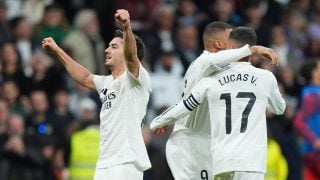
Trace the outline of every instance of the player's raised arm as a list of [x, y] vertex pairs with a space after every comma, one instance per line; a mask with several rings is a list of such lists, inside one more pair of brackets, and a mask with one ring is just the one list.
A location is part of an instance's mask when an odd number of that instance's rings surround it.
[[59, 47], [56, 43], [53, 38], [49, 37], [50, 38], [44, 38], [42, 41], [42, 48], [44, 48], [50, 50], [54, 55], [58, 57], [58, 58], [72, 78], [80, 84], [90, 89], [95, 90], [95, 86], [93, 82], [93, 77], [91, 73], [84, 67], [79, 64], [74, 60]]
[[121, 9], [117, 10], [115, 14], [115, 18], [116, 22], [120, 25], [123, 30], [124, 51], [125, 61], [126, 59], [126, 65], [129, 71], [130, 72], [136, 77], [138, 77], [139, 73], [140, 62], [139, 59], [137, 55], [137, 50], [135, 36], [133, 32], [132, 31], [130, 24], [130, 16], [127, 10]]

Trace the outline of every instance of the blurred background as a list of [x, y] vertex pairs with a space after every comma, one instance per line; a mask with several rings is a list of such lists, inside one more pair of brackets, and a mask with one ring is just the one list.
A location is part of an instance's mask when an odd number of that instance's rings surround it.
[[116, 28], [113, 17], [116, 9], [123, 8], [129, 11], [134, 32], [142, 37], [146, 44], [148, 55], [142, 62], [149, 72], [153, 83], [153, 91], [148, 108], [145, 126], [142, 130], [153, 168], [145, 172], [144, 180], [169, 180], [173, 179], [165, 159], [165, 143], [173, 127], [169, 127], [163, 137], [154, 137], [147, 126], [151, 120], [165, 109], [179, 101], [183, 85], [182, 78], [187, 68], [202, 51], [202, 31], [208, 23], [218, 20], [227, 22], [235, 26], [247, 26], [253, 28], [258, 36], [258, 44], [273, 48], [280, 56], [280, 67], [272, 67], [268, 61], [253, 55], [252, 62], [255, 66], [272, 71], [276, 75], [279, 85], [287, 103], [287, 110], [283, 116], [275, 116], [269, 113], [267, 122], [269, 135], [267, 180], [320, 180], [320, 174], [320, 40], [320, 0], [0, 0], [0, 180], [43, 180], [92, 179], [98, 153], [99, 139], [99, 111], [101, 106], [98, 95], [74, 82], [54, 57], [41, 49], [41, 39], [50, 36], [79, 63], [95, 74], [109, 74], [104, 67], [104, 49], [111, 39]]

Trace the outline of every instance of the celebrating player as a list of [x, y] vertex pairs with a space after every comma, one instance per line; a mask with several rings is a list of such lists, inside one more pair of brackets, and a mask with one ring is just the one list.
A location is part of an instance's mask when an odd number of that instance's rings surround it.
[[[212, 175], [212, 165], [210, 151], [210, 125], [207, 101], [206, 100], [187, 116], [178, 120], [175, 124], [174, 129], [166, 145], [166, 157], [170, 168], [175, 179], [179, 180], [190, 179], [209, 179]], [[211, 23], [204, 29], [203, 40], [205, 51], [191, 64], [186, 73], [184, 79], [185, 84], [184, 95], [189, 95], [191, 90], [200, 79], [210, 74], [235, 61], [252, 54], [257, 54], [262, 55], [270, 59], [273, 64], [278, 64], [278, 58], [273, 50], [260, 46], [250, 46], [246, 45], [239, 49], [225, 50], [227, 47], [227, 42], [230, 31], [232, 30], [230, 25], [226, 23], [217, 21]], [[159, 134], [163, 133], [164, 129], [160, 128], [154, 133]]]
[[[267, 107], [273, 113], [280, 114], [284, 112], [285, 108], [285, 103], [279, 91], [275, 77], [271, 72], [253, 67], [248, 61], [249, 57], [245, 57], [238, 62], [233, 63], [224, 70], [209, 77], [203, 79], [191, 90], [191, 94], [185, 99], [155, 119], [150, 125], [153, 130], [160, 131], [163, 126], [170, 124], [188, 115], [193, 113], [198, 106], [204, 106], [204, 103], [208, 103], [209, 114], [211, 126], [211, 142], [212, 168], [215, 179], [232, 180], [255, 180], [264, 179], [264, 175], [266, 162], [267, 138], [266, 131], [266, 117], [265, 112]], [[230, 34], [228, 45], [233, 48], [237, 48], [247, 44], [254, 45], [256, 42], [256, 36], [253, 30], [248, 28], [240, 27], [233, 30]], [[198, 124], [203, 123], [204, 118], [198, 118]], [[197, 158], [197, 153], [194, 157]]]
[[95, 180], [116, 179], [122, 179], [143, 180], [143, 171], [150, 168], [151, 166], [143, 140], [141, 132], [141, 122], [145, 114], [151, 90], [151, 83], [150, 78], [147, 72], [142, 66], [139, 60], [142, 60], [145, 54], [143, 41], [132, 33], [130, 22], [130, 17], [128, 11], [124, 10], [117, 10], [115, 14], [115, 19], [122, 29], [123, 33], [118, 30], [105, 51], [106, 55], [106, 67], [110, 69], [112, 75], [106, 76], [100, 76], [91, 74], [86, 68], [78, 64], [65, 53], [55, 42], [52, 38], [45, 38], [42, 42], [42, 47], [51, 50], [59, 59], [73, 79], [88, 88], [98, 91], [101, 100], [103, 104], [100, 114], [100, 153], [94, 177]]

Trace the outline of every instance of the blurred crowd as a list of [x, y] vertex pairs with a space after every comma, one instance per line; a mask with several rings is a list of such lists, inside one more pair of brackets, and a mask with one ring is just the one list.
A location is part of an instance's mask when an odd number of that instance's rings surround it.
[[[98, 153], [99, 139], [99, 112], [101, 105], [98, 95], [74, 82], [54, 57], [41, 49], [41, 39], [50, 36], [78, 62], [95, 74], [109, 74], [104, 67], [104, 49], [112, 37], [115, 29], [113, 15], [116, 9], [123, 8], [129, 11], [134, 32], [141, 36], [146, 44], [148, 55], [142, 62], [150, 73], [153, 85], [153, 90], [148, 109], [143, 134], [153, 168], [145, 172], [144, 180], [168, 180], [173, 179], [165, 159], [165, 142], [170, 133], [170, 127], [164, 137], [154, 137], [147, 126], [154, 117], [180, 100], [184, 83], [182, 78], [187, 68], [202, 51], [202, 31], [208, 23], [218, 20], [227, 22], [235, 26], [248, 26], [256, 31], [259, 45], [271, 47], [279, 54], [281, 64], [277, 67], [271, 66], [270, 62], [257, 56], [252, 56], [252, 64], [258, 67], [270, 70], [276, 75], [288, 108], [283, 116], [275, 116], [268, 113], [269, 150], [267, 179], [320, 180], [320, 115], [320, 97], [320, 73], [320, 0], [116, 0], [112, 1], [96, 0], [0, 0], [0, 180], [91, 179]], [[310, 128], [309, 118], [313, 119], [313, 128]], [[316, 95], [309, 100], [309, 93]]]

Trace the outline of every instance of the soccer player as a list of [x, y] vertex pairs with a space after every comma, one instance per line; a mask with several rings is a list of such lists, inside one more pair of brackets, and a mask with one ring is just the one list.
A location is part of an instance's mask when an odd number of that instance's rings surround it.
[[[175, 125], [173, 132], [169, 138], [166, 147], [166, 157], [170, 168], [175, 179], [179, 180], [192, 179], [203, 179], [205, 180], [212, 176], [212, 165], [210, 153], [210, 125], [207, 102], [206, 101], [196, 108], [190, 115], [180, 119]], [[250, 47], [246, 45], [238, 49], [226, 50], [228, 37], [232, 27], [227, 23], [216, 21], [209, 24], [204, 30], [203, 39], [205, 50], [190, 66], [187, 71], [184, 78], [185, 85], [184, 94], [186, 95], [190, 94], [191, 89], [199, 80], [207, 75], [220, 69], [224, 66], [232, 62], [236, 61], [253, 53], [262, 55], [271, 59], [273, 64], [277, 64], [278, 60], [277, 55], [271, 49], [260, 46], [254, 46]], [[160, 128], [154, 133], [159, 134], [163, 133], [164, 129]]]
[[128, 11], [121, 9], [116, 11], [115, 16], [116, 22], [121, 26], [123, 33], [118, 31], [105, 50], [106, 56], [105, 66], [111, 70], [111, 75], [107, 76], [100, 76], [91, 74], [88, 70], [69, 57], [55, 42], [52, 38], [45, 38], [42, 42], [42, 47], [51, 50], [65, 67], [71, 77], [82, 85], [98, 92], [103, 105], [100, 114], [100, 152], [94, 177], [95, 180], [116, 179], [122, 179], [143, 180], [143, 171], [150, 168], [151, 166], [143, 140], [141, 130], [141, 123], [146, 111], [148, 101], [151, 90], [151, 83], [150, 78], [147, 72], [142, 66], [139, 60], [143, 59], [144, 53], [144, 45], [141, 39], [134, 35], [131, 29], [130, 22], [130, 17]]
[[[266, 108], [272, 112], [278, 114], [284, 113], [285, 107], [285, 103], [279, 91], [275, 77], [271, 72], [253, 67], [248, 61], [250, 56], [248, 56], [230, 65], [224, 70], [208, 77], [204, 78], [191, 90], [191, 94], [184, 100], [172, 107], [154, 120], [151, 124], [151, 129], [155, 130], [164, 126], [172, 123], [189, 114], [201, 104], [207, 101], [210, 115], [211, 133], [211, 143], [212, 167], [214, 178], [218, 180], [263, 180], [266, 167], [267, 135], [266, 128]], [[256, 36], [253, 30], [248, 28], [240, 27], [235, 29], [230, 33], [228, 46], [235, 48], [241, 47], [245, 44], [254, 45], [256, 42]]]

